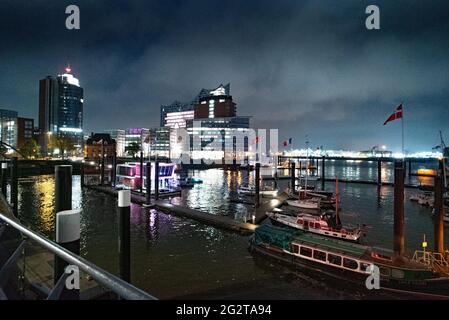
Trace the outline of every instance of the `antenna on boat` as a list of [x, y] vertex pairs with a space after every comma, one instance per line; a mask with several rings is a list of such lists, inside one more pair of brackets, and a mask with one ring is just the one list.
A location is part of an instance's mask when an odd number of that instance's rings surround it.
[[338, 179], [338, 175], [336, 175], [336, 221], [338, 224], [339, 218], [339, 212], [338, 214], [339, 206], [339, 192]]
[[423, 234], [423, 240], [422, 244], [424, 256], [425, 257], [426, 248], [427, 246], [426, 236], [427, 235]]

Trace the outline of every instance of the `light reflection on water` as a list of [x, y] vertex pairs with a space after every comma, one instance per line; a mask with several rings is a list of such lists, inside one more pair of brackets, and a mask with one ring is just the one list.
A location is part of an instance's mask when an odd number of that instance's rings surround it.
[[[219, 230], [188, 219], [180, 218], [133, 205], [131, 210], [132, 282], [138, 286], [161, 298], [181, 296], [207, 297], [276, 298], [360, 298], [366, 295], [362, 292], [353, 292], [350, 288], [329, 287], [328, 284], [299, 272], [293, 272], [264, 259], [254, 259], [247, 251], [248, 238]], [[78, 176], [73, 179], [73, 206], [82, 208], [81, 233], [82, 255], [110, 272], [117, 273], [117, 206], [115, 198], [86, 189], [81, 190]], [[386, 186], [378, 189], [377, 186], [340, 183], [343, 222], [355, 224], [364, 223], [369, 226], [366, 241], [375, 245], [391, 247], [393, 222], [393, 188]], [[244, 172], [226, 172], [216, 169], [204, 171], [193, 171], [190, 175], [200, 177], [204, 182], [183, 191], [183, 198], [174, 198], [173, 202], [180, 203], [215, 214], [233, 215], [237, 211], [246, 211], [245, 205], [229, 203], [228, 198], [234, 195], [236, 186], [242, 183], [252, 182], [252, 176]], [[21, 181], [18, 189], [21, 194], [19, 207], [21, 218], [41, 233], [52, 237], [54, 220], [54, 181], [52, 176], [40, 176]], [[433, 239], [433, 228], [430, 210], [405, 200], [406, 220], [406, 244], [409, 251], [420, 246], [422, 234], [426, 234], [431, 247]], [[326, 188], [333, 191], [334, 184], [328, 181]], [[406, 189], [406, 199], [416, 190]], [[286, 186], [288, 180], [280, 181], [280, 187]], [[364, 172], [353, 169], [346, 172]]]

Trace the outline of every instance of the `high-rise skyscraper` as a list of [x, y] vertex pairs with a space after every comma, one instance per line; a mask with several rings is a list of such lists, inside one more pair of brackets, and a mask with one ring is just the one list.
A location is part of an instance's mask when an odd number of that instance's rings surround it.
[[49, 76], [39, 81], [39, 117], [40, 145], [45, 154], [50, 153], [47, 147], [51, 136], [59, 137], [63, 136], [71, 138], [78, 154], [83, 153], [83, 88], [80, 87], [79, 80], [73, 76], [71, 68], [69, 66], [65, 68], [65, 73], [56, 77]]

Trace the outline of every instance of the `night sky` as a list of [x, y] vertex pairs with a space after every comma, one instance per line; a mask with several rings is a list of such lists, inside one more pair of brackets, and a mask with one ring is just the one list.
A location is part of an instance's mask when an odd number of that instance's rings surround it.
[[[0, 107], [18, 111], [21, 116], [38, 118], [38, 79], [62, 73], [65, 65], [69, 62], [85, 91], [85, 110], [84, 119], [86, 132], [117, 128], [159, 126], [159, 106], [176, 100], [189, 101], [203, 88], [215, 88], [221, 83], [231, 83], [231, 90], [239, 115], [252, 115], [253, 128], [278, 128], [280, 140], [293, 137], [293, 148], [304, 147], [307, 133], [312, 147], [339, 148], [362, 150], [384, 144], [390, 149], [398, 151], [401, 145], [400, 120], [382, 127], [383, 122], [400, 102], [404, 100], [406, 151], [429, 150], [439, 142], [438, 129], [449, 139], [449, 1], [299, 1], [248, 0], [140, 1], [43, 1], [1, 0], [0, 5]], [[81, 30], [66, 30], [65, 25], [65, 7], [71, 4], [79, 5], [81, 12]], [[379, 5], [381, 15], [381, 30], [365, 29], [365, 7], [370, 4]]]

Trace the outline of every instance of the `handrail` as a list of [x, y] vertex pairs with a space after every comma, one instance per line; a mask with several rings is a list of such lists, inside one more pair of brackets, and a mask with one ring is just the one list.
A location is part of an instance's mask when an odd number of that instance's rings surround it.
[[121, 297], [128, 300], [158, 300], [155, 297], [104, 270], [83, 258], [71, 252], [57, 244], [11, 219], [0, 213], [0, 219], [6, 222], [10, 226], [21, 232], [24, 235], [35, 241], [70, 264], [75, 265], [88, 274], [101, 285], [109, 289]]

